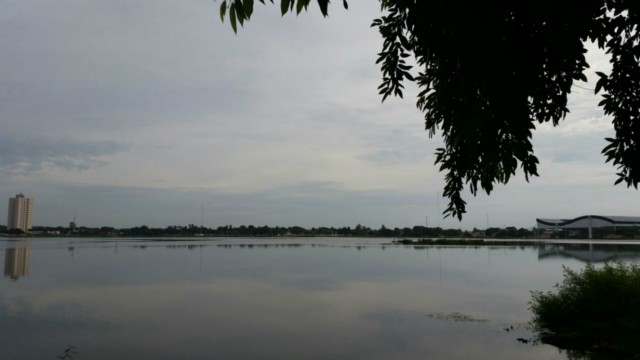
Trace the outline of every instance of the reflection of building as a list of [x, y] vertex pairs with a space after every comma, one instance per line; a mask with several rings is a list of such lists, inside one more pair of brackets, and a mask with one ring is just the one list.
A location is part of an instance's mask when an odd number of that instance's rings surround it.
[[614, 244], [596, 244], [590, 243], [588, 244], [549, 244], [538, 248], [538, 259], [541, 260], [556, 258], [572, 258], [584, 262], [594, 263], [601, 262], [629, 260], [637, 262], [640, 257], [640, 245]]
[[30, 250], [27, 246], [22, 248], [9, 248], [5, 250], [4, 276], [9, 277], [13, 280], [17, 280], [19, 277], [29, 275]]
[[7, 227], [8, 230], [19, 229], [25, 232], [31, 229], [32, 225], [33, 207], [33, 198], [27, 198], [21, 193], [14, 198], [9, 199]]

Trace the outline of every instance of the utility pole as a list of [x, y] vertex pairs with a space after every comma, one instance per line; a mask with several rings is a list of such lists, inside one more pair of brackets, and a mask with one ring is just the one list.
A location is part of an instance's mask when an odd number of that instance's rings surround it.
[[205, 204], [201, 203], [201, 222], [200, 226], [201, 224], [200, 228], [202, 231], [203, 227], [203, 213], [204, 205]]
[[438, 192], [436, 192], [437, 204], [437, 212], [438, 226], [440, 229], [440, 221], [442, 217], [442, 213], [440, 211], [440, 197]]

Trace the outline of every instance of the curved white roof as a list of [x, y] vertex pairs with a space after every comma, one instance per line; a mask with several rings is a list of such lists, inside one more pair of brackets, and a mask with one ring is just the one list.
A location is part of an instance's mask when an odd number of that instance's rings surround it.
[[623, 226], [640, 226], [640, 217], [624, 216], [613, 216], [591, 215], [585, 215], [572, 219], [559, 219], [537, 218], [536, 220], [538, 228], [577, 228], [600, 227]]

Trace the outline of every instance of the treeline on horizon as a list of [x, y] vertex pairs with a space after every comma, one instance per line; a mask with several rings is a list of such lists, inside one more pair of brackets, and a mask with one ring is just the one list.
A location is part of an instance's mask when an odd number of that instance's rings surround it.
[[[144, 225], [130, 228], [98, 227], [60, 227], [34, 226], [30, 234], [34, 235], [93, 236], [117, 236], [124, 237], [147, 236], [190, 236], [271, 237], [294, 236], [307, 237], [322, 236], [357, 237], [405, 237], [410, 238], [433, 237], [479, 237], [502, 238], [527, 238], [534, 237], [534, 231], [529, 229], [512, 227], [500, 228], [489, 228], [483, 231], [475, 229], [471, 231], [458, 229], [445, 229], [438, 227], [417, 226], [400, 228], [388, 228], [383, 225], [378, 229], [373, 229], [359, 224], [353, 228], [349, 227], [313, 227], [309, 229], [300, 226], [284, 227], [257, 226], [249, 225], [235, 226], [229, 225], [210, 228], [191, 224], [187, 226], [170, 226], [163, 228], [154, 228]], [[6, 226], [0, 226], [0, 234], [19, 235], [24, 233], [20, 230], [7, 231]]]

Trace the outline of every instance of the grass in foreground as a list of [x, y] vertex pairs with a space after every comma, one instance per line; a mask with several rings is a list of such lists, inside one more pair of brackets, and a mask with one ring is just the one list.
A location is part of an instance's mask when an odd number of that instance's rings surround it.
[[596, 268], [590, 264], [579, 273], [564, 267], [564, 281], [557, 285], [557, 292], [533, 291], [530, 306], [534, 316], [532, 324], [541, 342], [553, 345], [566, 350], [572, 359], [640, 359], [640, 267], [636, 264], [615, 263]]

